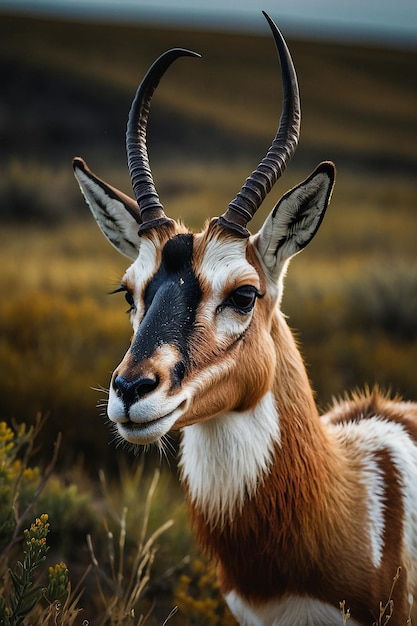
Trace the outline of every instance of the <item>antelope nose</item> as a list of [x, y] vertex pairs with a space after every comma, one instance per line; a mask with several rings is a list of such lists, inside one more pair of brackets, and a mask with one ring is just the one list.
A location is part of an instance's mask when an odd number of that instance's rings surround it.
[[116, 392], [121, 399], [122, 399], [126, 406], [130, 406], [150, 393], [158, 386], [159, 382], [158, 378], [154, 378], [142, 376], [136, 379], [130, 380], [118, 374], [114, 380], [113, 385]]

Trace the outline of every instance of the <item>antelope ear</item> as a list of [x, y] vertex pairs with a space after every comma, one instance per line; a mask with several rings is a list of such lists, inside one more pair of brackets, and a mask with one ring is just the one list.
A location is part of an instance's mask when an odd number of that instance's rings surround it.
[[139, 248], [138, 228], [142, 221], [137, 203], [127, 195], [106, 183], [93, 174], [82, 158], [76, 157], [73, 161], [74, 174], [79, 184], [81, 191], [101, 230], [108, 240], [119, 252], [132, 259], [136, 259]]
[[299, 252], [309, 243], [316, 233], [322, 221], [332, 193], [335, 177], [335, 165], [330, 162], [322, 162], [308, 178], [283, 196], [268, 217], [260, 231], [257, 240], [257, 246], [264, 263], [274, 279], [277, 280], [284, 269], [289, 259]]

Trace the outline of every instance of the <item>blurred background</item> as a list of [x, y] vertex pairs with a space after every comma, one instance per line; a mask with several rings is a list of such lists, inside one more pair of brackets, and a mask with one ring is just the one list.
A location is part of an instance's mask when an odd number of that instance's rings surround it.
[[[130, 333], [122, 297], [105, 295], [117, 284], [127, 264], [104, 240], [84, 204], [72, 174], [71, 158], [79, 153], [100, 176], [131, 194], [125, 156], [124, 137], [127, 115], [135, 89], [154, 58], [170, 47], [187, 47], [202, 54], [202, 59], [180, 59], [163, 79], [153, 103], [149, 129], [149, 151], [156, 183], [167, 212], [197, 229], [207, 218], [221, 213], [269, 147], [279, 120], [281, 99], [279, 66], [269, 29], [256, 1], [246, 0], [237, 10], [232, 2], [197, 2], [76, 0], [0, 2], [0, 149], [1, 290], [0, 401], [2, 417], [32, 420], [38, 411], [48, 412], [50, 432], [63, 430], [68, 456], [105, 462], [115, 455], [112, 437], [95, 405], [105, 394], [92, 389], [107, 387], [110, 373], [126, 350]], [[333, 159], [339, 171], [335, 194], [321, 231], [307, 251], [292, 263], [283, 306], [298, 334], [321, 406], [346, 389], [376, 382], [409, 398], [415, 397], [417, 377], [417, 212], [417, 8], [415, 2], [380, 2], [314, 2], [268, 2], [263, 4], [287, 36], [297, 69], [301, 90], [303, 116], [300, 147], [287, 172], [266, 201], [252, 229], [256, 228], [284, 191], [307, 176], [320, 160]]]
[[92, 0], [0, 1], [0, 345], [0, 419], [33, 422], [38, 412], [50, 416], [43, 430], [42, 451], [49, 449], [60, 430], [64, 435], [59, 467], [80, 466], [93, 477], [101, 466], [112, 472], [129, 453], [118, 449], [105, 419], [106, 386], [129, 341], [130, 330], [122, 295], [106, 295], [117, 286], [128, 262], [109, 246], [95, 224], [73, 178], [71, 159], [80, 154], [98, 175], [131, 195], [123, 138], [128, 112], [135, 89], [153, 60], [170, 47], [186, 47], [201, 53], [202, 59], [180, 59], [166, 74], [154, 98], [147, 142], [155, 181], [167, 213], [198, 229], [208, 217], [221, 214], [268, 149], [279, 122], [281, 95], [279, 66], [273, 41], [261, 9], [267, 10], [284, 33], [294, 59], [300, 83], [303, 115], [300, 146], [286, 173], [268, 197], [252, 225], [254, 231], [284, 192], [307, 176], [322, 159], [334, 160], [338, 170], [336, 191], [320, 232], [306, 251], [291, 263], [282, 306], [299, 338], [318, 403], [323, 410], [346, 390], [376, 384], [409, 400], [417, 397], [417, 10], [415, 0], [385, 1], [276, 0], [235, 2]]

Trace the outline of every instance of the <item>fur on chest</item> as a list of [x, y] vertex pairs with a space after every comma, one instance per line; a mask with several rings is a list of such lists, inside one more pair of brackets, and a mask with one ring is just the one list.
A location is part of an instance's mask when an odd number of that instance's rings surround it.
[[182, 438], [180, 467], [182, 480], [186, 485], [191, 502], [202, 511], [209, 525], [223, 525], [226, 519], [231, 519], [243, 506], [246, 498], [254, 496], [273, 460], [274, 447], [280, 440], [279, 421], [272, 394], [266, 394], [254, 410], [245, 412], [224, 414], [220, 416], [184, 429]]

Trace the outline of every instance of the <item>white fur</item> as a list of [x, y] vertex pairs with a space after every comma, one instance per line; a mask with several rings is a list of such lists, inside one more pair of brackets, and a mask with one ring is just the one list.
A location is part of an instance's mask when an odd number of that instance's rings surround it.
[[126, 209], [122, 201], [117, 200], [112, 196], [108, 195], [105, 190], [92, 179], [81, 168], [76, 168], [75, 175], [79, 184], [82, 193], [87, 203], [101, 230], [113, 246], [120, 252], [131, 259], [135, 259], [138, 253], [139, 245], [141, 241], [138, 235], [139, 224], [130, 214]]
[[[264, 602], [260, 605], [253, 605], [241, 598], [236, 592], [232, 591], [225, 596], [228, 606], [241, 626], [337, 626], [343, 623], [341, 611], [333, 606], [311, 598], [298, 596], [286, 596], [278, 600]], [[359, 626], [358, 622], [351, 617], [348, 622], [349, 626]]]
[[[328, 193], [330, 181], [327, 173], [317, 173], [293, 189], [282, 197], [277, 206], [268, 217], [261, 229], [257, 243], [258, 249], [265, 265], [276, 281], [282, 273], [285, 273], [288, 260], [296, 254], [310, 241], [317, 229], [323, 213], [327, 207]], [[303, 219], [299, 222], [299, 210], [306, 200], [310, 200], [309, 206], [303, 210]]]
[[181, 447], [182, 454], [180, 464], [182, 472], [182, 480], [187, 481], [192, 500], [199, 506], [206, 515], [211, 524], [223, 523], [226, 516], [233, 518], [234, 512], [243, 506], [245, 498], [253, 496], [271, 464], [274, 444], [280, 441], [279, 421], [272, 393], [267, 393], [253, 411], [227, 413], [193, 425], [184, 429]]
[[164, 403], [164, 415], [158, 414], [154, 420], [150, 419], [150, 415], [146, 413], [146, 420], [142, 419], [139, 420], [133, 419], [129, 421], [125, 419], [119, 421], [110, 417], [112, 411], [109, 409], [109, 418], [116, 423], [118, 432], [121, 437], [132, 444], [139, 445], [146, 445], [152, 443], [160, 443], [161, 439], [166, 435], [183, 413], [183, 407], [181, 403], [178, 405], [174, 402]]
[[245, 256], [247, 241], [242, 239], [231, 240], [213, 239], [208, 244], [198, 275], [205, 283], [211, 286], [212, 293], [200, 313], [215, 328], [216, 338], [219, 344], [223, 343], [227, 344], [232, 339], [242, 334], [250, 324], [252, 317], [252, 313], [241, 315], [229, 307], [219, 308], [232, 290], [242, 285], [251, 285], [259, 289], [260, 285], [259, 277], [253, 266], [246, 260]]
[[122, 281], [123, 284], [127, 285], [132, 289], [136, 308], [136, 311], [132, 312], [131, 319], [134, 332], [136, 333], [143, 315], [143, 293], [145, 285], [157, 270], [157, 251], [152, 240], [147, 238], [142, 239], [138, 257], [126, 271]]
[[373, 567], [377, 568], [381, 565], [384, 549], [385, 511], [384, 497], [385, 493], [384, 484], [384, 476], [380, 468], [372, 456], [372, 453], [368, 453], [367, 450], [363, 450], [362, 461], [363, 466], [362, 469], [367, 496], [366, 501], [368, 512], [368, 518]]
[[405, 512], [404, 528], [406, 556], [410, 558], [410, 567], [409, 576], [411, 581], [417, 581], [417, 483], [415, 479], [417, 472], [417, 447], [410, 438], [402, 424], [376, 417], [369, 419], [365, 419], [356, 423], [329, 425], [330, 429], [341, 439], [353, 442], [363, 465], [363, 481], [367, 491], [367, 500], [370, 538], [374, 565], [378, 567], [381, 562], [384, 545], [383, 538], [385, 522], [385, 511], [382, 499], [384, 495], [383, 480], [380, 469], [375, 460], [375, 454], [379, 451], [387, 451], [398, 470], [398, 474], [402, 482], [401, 486]]
[[[182, 389], [174, 395], [170, 395], [171, 380], [169, 376], [162, 379], [156, 389], [139, 399], [129, 407], [127, 416], [124, 403], [115, 390], [112, 384], [110, 388], [107, 413], [111, 421], [117, 424], [117, 428], [120, 435], [131, 443], [142, 445], [154, 442], [162, 438], [171, 428], [188, 407], [188, 396], [186, 390]], [[167, 371], [170, 371], [177, 360], [177, 352], [171, 345], [164, 345], [157, 348], [156, 355], [159, 365], [164, 365]]]
[[226, 284], [232, 284], [236, 281], [239, 285], [255, 282], [259, 288], [259, 277], [256, 271], [250, 263], [245, 259], [247, 243], [246, 239], [232, 239], [225, 240], [222, 238], [215, 238], [208, 242], [204, 256], [199, 271], [199, 275], [208, 281], [212, 287], [213, 293], [217, 295], [222, 293]]

